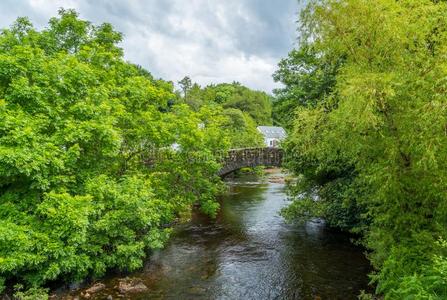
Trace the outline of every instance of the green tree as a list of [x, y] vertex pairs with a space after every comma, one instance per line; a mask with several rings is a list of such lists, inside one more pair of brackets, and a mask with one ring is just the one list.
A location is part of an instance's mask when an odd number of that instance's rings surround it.
[[251, 116], [257, 125], [268, 125], [272, 124], [272, 117], [271, 99], [266, 93], [259, 91], [253, 91], [245, 87], [237, 85], [235, 87], [235, 92], [222, 104], [224, 108], [235, 108], [240, 110], [246, 113]]
[[191, 106], [194, 106], [218, 104], [225, 108], [233, 108], [238, 109], [251, 116], [257, 125], [268, 125], [272, 124], [272, 105], [271, 97], [264, 92], [252, 90], [244, 86], [237, 82], [230, 83], [232, 84], [224, 83], [215, 85], [213, 84], [207, 86], [201, 89], [198, 85], [193, 85], [190, 96], [194, 99], [188, 99], [186, 100], [196, 103]]
[[[285, 101], [300, 103], [295, 110], [292, 133], [285, 147], [292, 156], [288, 163], [289, 167], [302, 176], [298, 191], [307, 190], [307, 197], [297, 200], [284, 213], [290, 217], [308, 218], [319, 216], [328, 219], [331, 224], [363, 234], [362, 243], [370, 249], [369, 257], [376, 270], [372, 277], [377, 284], [377, 292], [384, 294], [387, 299], [445, 299], [447, 295], [442, 283], [446, 281], [442, 269], [446, 254], [445, 247], [436, 247], [437, 239], [447, 236], [447, 201], [445, 192], [447, 175], [447, 142], [445, 135], [446, 113], [445, 88], [447, 36], [447, 4], [440, 1], [416, 0], [401, 1], [385, 0], [375, 1], [349, 0], [339, 1], [311, 1], [303, 15], [303, 36], [306, 40], [304, 47], [311, 47], [314, 57], [321, 60], [317, 65], [338, 66], [319, 77], [312, 76], [314, 69], [301, 73], [296, 71], [294, 63], [287, 67], [291, 69], [280, 73], [319, 78], [335, 77], [331, 88], [317, 93], [312, 89], [305, 92], [306, 97], [289, 95]], [[293, 84], [286, 84], [286, 93], [296, 88]], [[428, 286], [424, 291], [420, 290], [423, 281]], [[311, 105], [302, 99], [312, 100]], [[321, 86], [315, 83], [317, 92]], [[315, 191], [319, 197], [315, 201]]]
[[287, 58], [283, 59], [279, 64], [279, 69], [274, 73], [273, 78], [277, 81], [282, 83], [283, 87], [274, 90], [275, 97], [273, 103], [273, 111], [272, 115], [275, 123], [290, 129], [293, 124], [294, 112], [299, 106], [314, 107], [321, 102], [333, 92], [335, 85], [337, 72], [343, 60], [341, 54], [340, 58], [322, 57], [313, 46], [308, 44], [303, 40], [302, 45], [299, 49], [295, 49], [290, 52]]
[[191, 88], [192, 86], [192, 82], [190, 78], [191, 77], [185, 76], [182, 80], [178, 81], [178, 83], [180, 86], [183, 92], [183, 96], [186, 100], [188, 92]]
[[222, 117], [226, 119], [222, 128], [229, 136], [231, 147], [235, 148], [246, 147], [255, 147], [263, 145], [261, 133], [256, 129], [256, 125], [271, 124], [271, 101], [269, 96], [263, 92], [251, 90], [234, 81], [232, 84], [227, 84], [209, 85], [203, 88], [194, 82], [188, 90], [187, 97], [183, 97], [183, 102], [187, 104], [195, 111], [199, 111], [203, 107], [209, 106], [214, 108], [222, 113]]
[[223, 129], [227, 131], [229, 135], [231, 147], [233, 148], [260, 147], [264, 146], [264, 140], [262, 136], [256, 127], [257, 127], [253, 119], [246, 113], [234, 108], [228, 108], [223, 111], [223, 115], [227, 118], [223, 125]]
[[188, 96], [183, 98], [185, 103], [189, 106], [195, 111], [199, 111], [201, 107], [205, 105], [209, 105], [211, 103], [206, 103], [202, 96], [203, 90], [202, 92], [201, 86], [194, 82], [188, 92]]
[[[58, 17], [51, 19], [46, 29], [38, 32], [26, 18], [20, 18], [8, 29], [4, 29], [0, 35], [0, 293], [6, 285], [21, 283], [31, 290], [17, 292], [24, 298], [43, 292], [39, 287], [52, 280], [78, 281], [89, 276], [101, 276], [109, 269], [134, 270], [140, 267], [149, 250], [162, 247], [170, 232], [166, 225], [190, 210], [193, 204], [199, 203], [204, 212], [214, 216], [219, 206], [213, 197], [222, 187], [216, 174], [219, 164], [214, 154], [218, 149], [224, 151], [229, 147], [229, 138], [221, 128], [225, 121], [220, 112], [204, 106], [196, 113], [185, 105], [169, 105], [175, 97], [172, 83], [154, 79], [149, 72], [138, 66], [125, 62], [122, 50], [117, 45], [121, 40], [121, 34], [113, 30], [110, 24], [95, 25], [80, 19], [75, 11], [60, 9]], [[175, 151], [170, 147], [174, 143], [180, 144], [180, 150]]]

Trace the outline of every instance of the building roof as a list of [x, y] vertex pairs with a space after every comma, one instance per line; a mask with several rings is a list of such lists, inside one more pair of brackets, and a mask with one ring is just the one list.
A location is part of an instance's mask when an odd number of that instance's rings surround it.
[[282, 139], [286, 138], [287, 135], [285, 131], [282, 127], [270, 126], [258, 126], [257, 129], [267, 138], [273, 138]]

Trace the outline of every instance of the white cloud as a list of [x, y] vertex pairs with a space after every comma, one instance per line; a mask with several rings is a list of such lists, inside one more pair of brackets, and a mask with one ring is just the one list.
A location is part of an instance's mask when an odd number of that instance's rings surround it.
[[17, 16], [28, 16], [37, 27], [42, 28], [51, 16], [56, 16], [58, 7], [75, 8], [82, 17], [94, 23], [110, 22], [120, 31], [124, 33], [125, 38], [122, 45], [125, 51], [125, 56], [129, 61], [142, 65], [157, 77], [176, 82], [187, 74], [195, 81], [202, 85], [214, 83], [238, 81], [247, 86], [269, 92], [276, 86], [271, 77], [280, 58], [285, 56], [293, 45], [295, 33], [295, 22], [298, 5], [296, 0], [265, 1], [261, 0], [191, 0], [187, 1], [177, 0], [122, 1], [116, 0], [109, 1], [103, 0], [52, 0], [9, 0], [0, 2], [0, 26], [7, 27]]

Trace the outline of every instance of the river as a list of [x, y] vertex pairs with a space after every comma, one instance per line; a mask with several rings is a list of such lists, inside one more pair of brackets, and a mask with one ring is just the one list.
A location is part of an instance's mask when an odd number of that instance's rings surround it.
[[[357, 299], [360, 290], [367, 288], [369, 265], [361, 250], [350, 242], [347, 235], [329, 230], [325, 227], [323, 222], [309, 222], [305, 224], [287, 224], [279, 214], [280, 210], [288, 204], [284, 184], [271, 182], [269, 177], [259, 180], [249, 175], [239, 179], [228, 181], [229, 193], [222, 197], [220, 214], [215, 221], [201, 215], [196, 215], [191, 222], [177, 227], [174, 234], [165, 249], [153, 253], [142, 271], [128, 275], [141, 281], [149, 288], [144, 292], [125, 295], [124, 299], [331, 299]], [[96, 299], [103, 299], [110, 294], [115, 300], [117, 295], [113, 287], [117, 285], [118, 277], [104, 280], [107, 288], [97, 295], [91, 295]], [[270, 177], [282, 174], [269, 174]]]

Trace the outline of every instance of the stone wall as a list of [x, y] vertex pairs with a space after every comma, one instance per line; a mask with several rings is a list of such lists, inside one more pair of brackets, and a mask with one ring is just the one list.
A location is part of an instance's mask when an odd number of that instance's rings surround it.
[[229, 151], [227, 156], [223, 159], [222, 163], [223, 167], [219, 170], [218, 175], [222, 177], [226, 176], [226, 175], [244, 167], [269, 166], [274, 166], [278, 167], [281, 166], [284, 153], [283, 149], [275, 148], [268, 147], [266, 148], [257, 148], [235, 149]]

